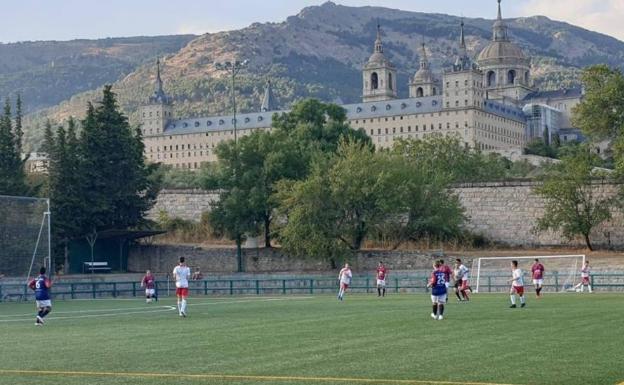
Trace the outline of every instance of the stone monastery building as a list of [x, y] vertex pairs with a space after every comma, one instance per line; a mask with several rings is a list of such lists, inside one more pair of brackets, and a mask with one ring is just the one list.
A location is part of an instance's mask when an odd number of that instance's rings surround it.
[[[562, 141], [577, 138], [570, 126], [570, 110], [583, 98], [581, 89], [542, 92], [531, 88], [530, 60], [515, 43], [510, 40], [507, 26], [502, 18], [500, 0], [498, 0], [498, 15], [493, 27], [492, 40], [473, 61], [468, 55], [464, 38], [464, 22], [460, 27], [459, 54], [454, 64], [439, 74], [432, 71], [427, 56], [426, 45], [422, 44], [419, 69], [409, 81], [409, 98], [397, 99], [397, 70], [384, 54], [381, 31], [378, 27], [373, 53], [363, 67], [362, 103], [343, 105], [352, 128], [365, 130], [377, 148], [391, 147], [396, 138], [421, 138], [431, 135], [458, 135], [466, 146], [483, 150], [503, 151], [523, 147], [527, 141], [539, 137], [559, 135]], [[177, 168], [198, 169], [202, 163], [216, 161], [215, 148], [221, 141], [234, 139], [235, 131], [238, 136], [245, 135], [257, 130], [271, 130], [273, 113], [286, 112], [277, 110], [270, 83], [268, 82], [260, 112], [231, 116], [214, 116], [199, 118], [178, 118], [173, 116], [172, 100], [165, 94], [158, 65], [155, 92], [140, 110], [146, 156], [149, 161], [172, 165]]]

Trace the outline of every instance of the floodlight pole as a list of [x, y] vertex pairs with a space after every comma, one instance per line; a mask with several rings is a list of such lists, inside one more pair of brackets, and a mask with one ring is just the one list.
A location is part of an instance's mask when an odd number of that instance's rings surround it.
[[234, 141], [236, 145], [237, 141], [237, 108], [236, 99], [235, 95], [236, 77], [241, 70], [247, 67], [248, 63], [249, 63], [247, 59], [242, 61], [236, 61], [232, 62], [228, 61], [224, 63], [215, 63], [215, 68], [218, 70], [227, 71], [229, 76], [231, 77], [231, 95], [233, 115], [234, 137]]
[[[237, 107], [235, 93], [236, 77], [238, 73], [248, 65], [248, 60], [238, 61], [239, 60], [232, 62], [228, 61], [224, 63], [214, 63], [216, 69], [226, 71], [231, 78], [231, 97], [232, 103], [234, 136], [235, 155], [238, 159], [237, 136]], [[242, 253], [240, 241], [237, 241], [237, 272], [244, 272]], [[237, 158], [234, 165], [234, 176], [236, 179], [236, 170], [238, 166]]]

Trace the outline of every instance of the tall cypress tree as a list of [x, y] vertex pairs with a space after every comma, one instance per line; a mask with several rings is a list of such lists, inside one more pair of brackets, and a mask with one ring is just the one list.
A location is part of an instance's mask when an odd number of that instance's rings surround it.
[[10, 101], [7, 98], [5, 102], [4, 111], [0, 120], [0, 195], [27, 195], [29, 191], [26, 181], [26, 177], [24, 167], [24, 162], [21, 157], [21, 140], [18, 140], [13, 129]]
[[61, 264], [67, 269], [69, 265], [69, 257], [68, 250], [69, 242], [73, 239], [83, 237], [84, 229], [87, 222], [85, 212], [86, 212], [82, 176], [82, 168], [80, 162], [78, 141], [76, 134], [75, 121], [70, 118], [66, 131], [62, 126], [58, 128], [56, 137], [46, 141], [45, 145], [48, 149], [50, 158], [49, 179], [50, 186], [49, 193], [51, 200], [52, 226], [55, 249], [55, 253], [58, 257], [56, 263]]
[[96, 107], [89, 105], [86, 118], [82, 121], [83, 129], [82, 136], [80, 140], [81, 164], [83, 171], [85, 196], [87, 200], [91, 230], [98, 231], [104, 229], [124, 229], [136, 226], [141, 222], [145, 213], [151, 206], [155, 197], [150, 188], [149, 175], [151, 169], [144, 164], [142, 139], [131, 128], [125, 115], [120, 111], [110, 86], [105, 86], [101, 103]]
[[16, 142], [16, 146], [18, 153], [23, 153], [23, 136], [24, 134], [22, 124], [23, 111], [22, 110], [22, 102], [21, 95], [19, 94], [17, 95], [16, 106], [15, 121], [14, 134]]

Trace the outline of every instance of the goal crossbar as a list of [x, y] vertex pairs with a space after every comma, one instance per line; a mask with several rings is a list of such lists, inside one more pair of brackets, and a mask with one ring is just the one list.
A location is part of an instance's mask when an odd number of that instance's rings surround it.
[[570, 255], [548, 255], [518, 256], [496, 257], [482, 257], [478, 258], [477, 263], [477, 272], [475, 293], [479, 292], [480, 281], [481, 271], [481, 262], [484, 260], [512, 260], [535, 259], [548, 259], [571, 258], [581, 258], [582, 260], [581, 264], [584, 265], [586, 259], [586, 255], [582, 254], [572, 254]]

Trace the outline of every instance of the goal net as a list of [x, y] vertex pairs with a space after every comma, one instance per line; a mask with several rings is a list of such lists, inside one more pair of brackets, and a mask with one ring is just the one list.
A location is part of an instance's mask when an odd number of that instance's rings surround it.
[[544, 291], [557, 292], [563, 292], [572, 289], [580, 278], [580, 271], [585, 261], [585, 255], [551, 255], [549, 256], [525, 256], [503, 257], [486, 257], [475, 259], [473, 263], [471, 287], [477, 292], [503, 292], [508, 291], [511, 285], [509, 281], [511, 277], [511, 262], [514, 260], [518, 261], [518, 267], [522, 270], [525, 287], [533, 287], [531, 268], [537, 258], [544, 267], [543, 282]]
[[0, 196], [0, 273], [8, 277], [23, 277], [25, 281], [37, 270], [42, 266], [46, 267], [51, 274], [53, 270], [51, 266], [50, 229], [49, 199], [22, 197]]

